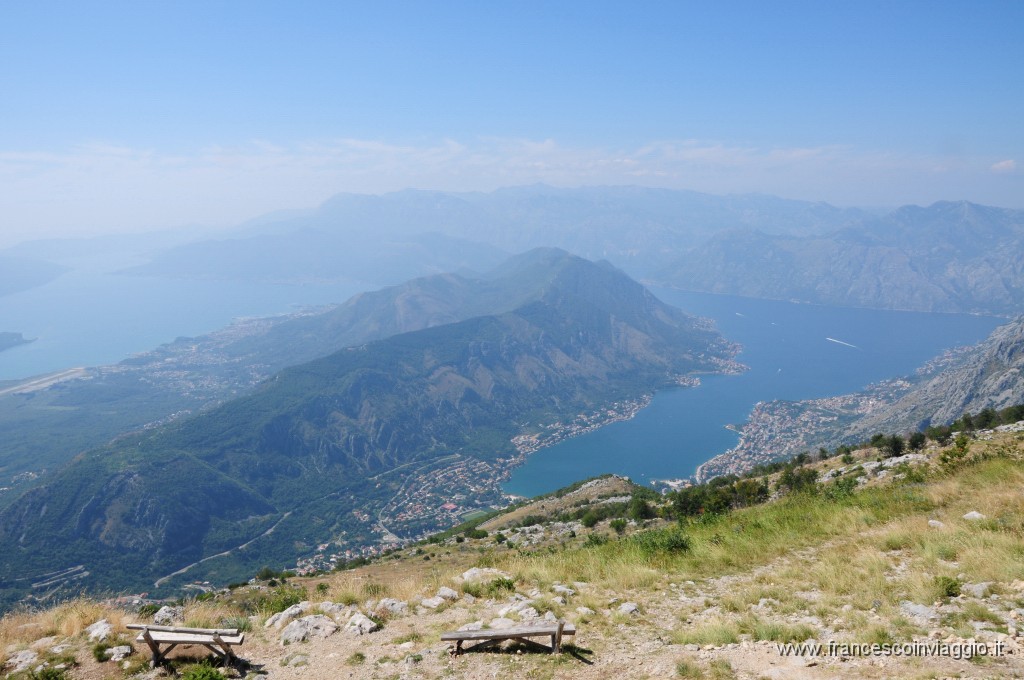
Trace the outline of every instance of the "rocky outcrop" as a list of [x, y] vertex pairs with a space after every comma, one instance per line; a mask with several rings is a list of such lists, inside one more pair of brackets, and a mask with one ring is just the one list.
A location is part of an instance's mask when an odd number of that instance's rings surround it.
[[1000, 409], [1024, 403], [1024, 315], [997, 329], [988, 338], [967, 354], [959, 364], [943, 371], [916, 387], [889, 406], [868, 414], [854, 425], [850, 434], [859, 436], [882, 432], [899, 432], [930, 425], [948, 424], [968, 412], [975, 414], [986, 408]]
[[336, 623], [326, 616], [319, 614], [304, 617], [293, 621], [286, 626], [281, 634], [281, 643], [285, 645], [307, 641], [311, 639], [325, 638], [336, 633], [339, 627]]

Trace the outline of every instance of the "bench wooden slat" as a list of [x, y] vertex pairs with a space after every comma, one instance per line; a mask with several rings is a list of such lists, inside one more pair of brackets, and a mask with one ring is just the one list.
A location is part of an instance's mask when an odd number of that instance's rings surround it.
[[[152, 640], [159, 643], [194, 644], [218, 644], [222, 643], [228, 646], [235, 645], [241, 645], [244, 641], [244, 633], [233, 636], [202, 635], [191, 633], [182, 633], [159, 631], [151, 631], [150, 635]], [[144, 632], [135, 639], [139, 642], [147, 642], [146, 637]]]
[[[528, 637], [549, 637], [557, 633], [557, 625], [549, 626], [523, 627], [496, 629], [487, 629], [472, 631], [457, 631], [442, 633], [440, 639], [444, 641], [465, 640], [500, 639], [510, 639]], [[575, 627], [571, 624], [566, 624], [562, 630], [562, 635], [575, 635]]]
[[230, 629], [217, 629], [195, 628], [141, 624], [127, 624], [126, 628], [131, 629], [156, 631], [178, 633], [192, 633], [196, 634], [238, 636], [240, 631], [236, 628]]

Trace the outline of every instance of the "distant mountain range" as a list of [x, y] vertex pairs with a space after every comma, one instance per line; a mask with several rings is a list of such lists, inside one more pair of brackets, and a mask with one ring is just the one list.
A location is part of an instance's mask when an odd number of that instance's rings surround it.
[[[230, 553], [190, 572], [227, 578], [244, 574], [264, 561], [288, 561], [318, 543], [343, 536], [354, 545], [379, 540], [382, 528], [366, 522], [364, 513], [375, 514], [434, 465], [474, 466], [493, 472], [492, 486], [518, 455], [512, 437], [539, 431], [545, 424], [608, 408], [615, 401], [643, 396], [694, 371], [722, 371], [736, 350], [706, 325], [665, 304], [609, 264], [595, 264], [557, 250], [544, 249], [511, 259], [483, 278], [435, 277], [356, 299], [318, 319], [294, 319], [311, 330], [307, 337], [291, 329], [281, 339], [296, 338], [298, 348], [321, 347], [327, 335], [342, 343], [345, 329], [361, 343], [280, 371], [250, 393], [191, 418], [128, 436], [79, 456], [0, 511], [0, 590], [7, 601], [30, 592], [41, 598], [63, 582], [41, 576], [73, 567], [76, 586], [151, 589], [155, 579], [223, 551]], [[451, 484], [487, 484], [471, 477]]]
[[48, 261], [33, 258], [10, 255], [0, 255], [0, 296], [31, 289], [49, 282], [69, 270], [65, 267]]
[[649, 276], [675, 260], [686, 250], [724, 229], [739, 227], [762, 229], [774, 234], [803, 235], [838, 229], [870, 216], [864, 211], [765, 196], [715, 196], [693, 192], [626, 187], [598, 187], [563, 189], [540, 185], [503, 189], [490, 193], [459, 194], [409, 190], [381, 196], [341, 194], [312, 211], [275, 215], [243, 225], [230, 237], [163, 250], [148, 264], [132, 269], [133, 273], [249, 280], [302, 280], [342, 277], [376, 283], [392, 283], [417, 275], [467, 267], [478, 271], [494, 265], [507, 254], [537, 247], [559, 247], [591, 260], [606, 259], [638, 276]]
[[926, 311], [1013, 314], [1024, 310], [1024, 211], [993, 208], [963, 202], [941, 203], [925, 208], [910, 206], [828, 233], [807, 236], [775, 235], [753, 230], [729, 230], [690, 250], [655, 278], [686, 289], [836, 305]]
[[591, 259], [605, 259], [646, 281], [690, 290], [838, 305], [908, 310], [1008, 314], [1024, 311], [1024, 211], [987, 207], [964, 202], [941, 202], [925, 208], [910, 206], [883, 213], [763, 196], [714, 196], [692, 192], [623, 187], [560, 189], [539, 185], [478, 194], [408, 191], [379, 196], [341, 194], [313, 211], [275, 215], [242, 226], [228, 238], [166, 249], [132, 272], [170, 276], [253, 280], [299, 281], [341, 277], [375, 283], [392, 283], [416, 275], [465, 267], [478, 270], [495, 265], [505, 254], [540, 246], [559, 247]]

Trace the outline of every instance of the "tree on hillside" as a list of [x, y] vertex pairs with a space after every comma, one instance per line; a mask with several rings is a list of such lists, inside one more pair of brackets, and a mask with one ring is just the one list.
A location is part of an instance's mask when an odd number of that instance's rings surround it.
[[927, 438], [925, 434], [921, 432], [913, 432], [908, 438], [908, 445], [911, 450], [918, 451], [924, 448]]
[[782, 474], [779, 479], [778, 486], [791, 492], [798, 492], [803, 491], [812, 492], [816, 490], [816, 484], [818, 471], [812, 468], [787, 468]]
[[901, 455], [905, 449], [905, 442], [903, 438], [896, 434], [894, 434], [885, 438], [880, 447], [887, 457], [895, 457]]

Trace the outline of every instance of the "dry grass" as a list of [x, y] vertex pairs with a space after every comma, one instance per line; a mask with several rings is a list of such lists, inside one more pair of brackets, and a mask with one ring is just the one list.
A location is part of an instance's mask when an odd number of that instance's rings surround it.
[[81, 635], [88, 626], [101, 619], [106, 619], [113, 627], [114, 635], [128, 633], [123, 624], [131, 622], [125, 612], [105, 606], [93, 600], [85, 598], [77, 598], [38, 612], [20, 611], [9, 613], [0, 620], [0, 667], [8, 657], [7, 648], [18, 649], [25, 647], [32, 642], [46, 636], [71, 637]]

